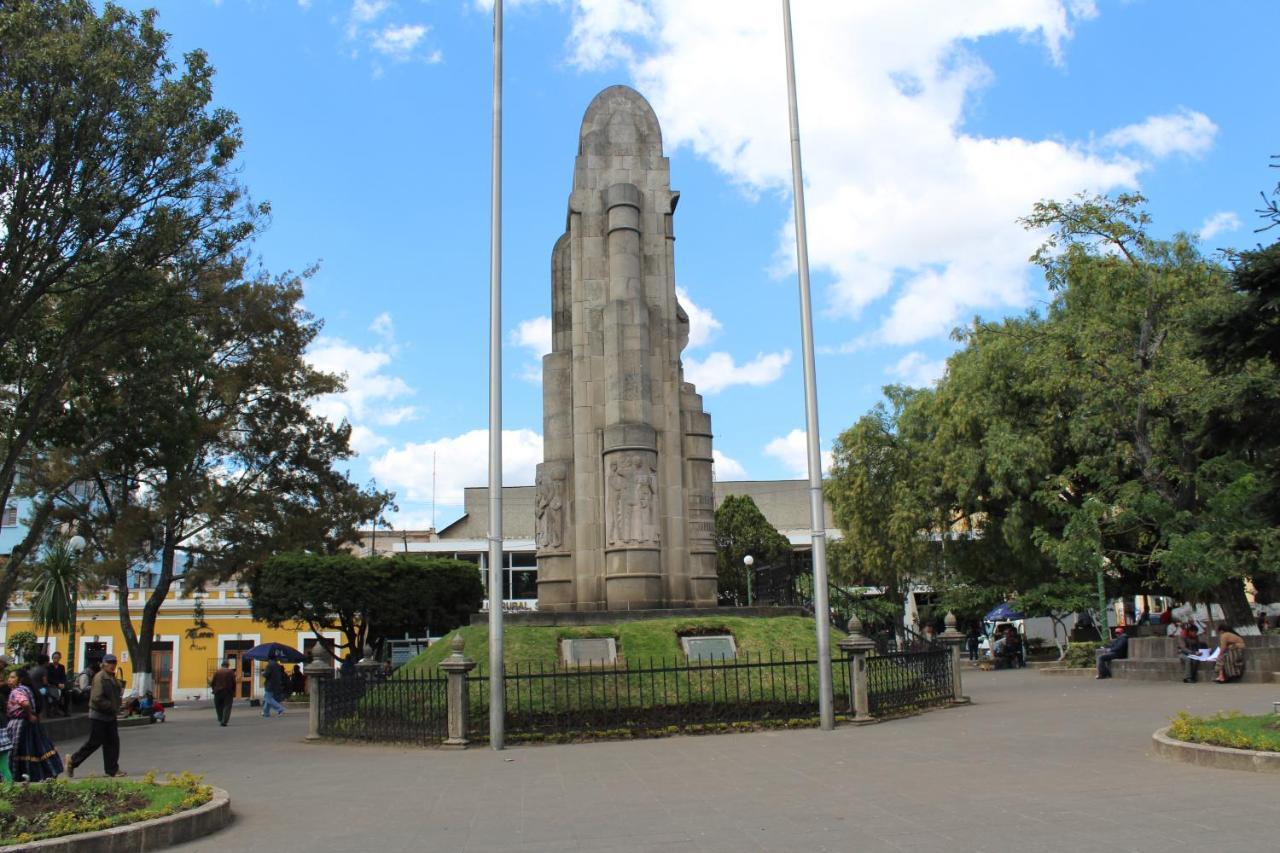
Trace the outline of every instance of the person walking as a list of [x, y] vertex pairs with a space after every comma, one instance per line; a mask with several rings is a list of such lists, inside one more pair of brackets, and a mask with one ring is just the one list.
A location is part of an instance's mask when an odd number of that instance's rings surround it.
[[287, 689], [287, 678], [284, 669], [276, 659], [272, 658], [268, 662], [264, 675], [264, 692], [262, 716], [266, 718], [270, 716], [270, 712], [273, 708], [277, 710], [277, 716], [285, 714], [285, 709], [281, 703]]
[[114, 653], [103, 656], [101, 668], [92, 680], [89, 703], [90, 735], [88, 741], [70, 757], [66, 764], [68, 777], [73, 777], [75, 769], [100, 747], [102, 747], [104, 774], [109, 777], [120, 777], [128, 775], [119, 768], [120, 745], [117, 720], [122, 705], [123, 687], [116, 677], [118, 662]]
[[8, 674], [8, 684], [10, 691], [6, 704], [8, 735], [12, 742], [10, 761], [13, 775], [22, 782], [37, 782], [55, 778], [64, 771], [63, 762], [44, 730], [37, 710], [40, 706], [27, 669], [23, 668]]
[[228, 725], [235, 696], [237, 681], [236, 673], [232, 667], [232, 660], [224, 660], [219, 669], [215, 672], [210, 681], [210, 686], [212, 690], [216, 715], [220, 725], [224, 727]]

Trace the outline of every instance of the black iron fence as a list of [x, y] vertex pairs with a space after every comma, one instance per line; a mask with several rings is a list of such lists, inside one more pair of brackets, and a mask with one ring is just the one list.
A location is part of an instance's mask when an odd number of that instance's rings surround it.
[[[507, 670], [504, 680], [506, 737], [511, 741], [570, 740], [619, 737], [650, 737], [685, 732], [709, 732], [772, 726], [798, 727], [818, 724], [818, 661], [813, 654], [775, 654], [714, 661], [653, 660], [614, 665], [520, 665]], [[448, 738], [448, 676], [438, 670], [401, 672], [389, 679], [361, 673], [324, 681], [319, 690], [319, 737], [436, 745]], [[866, 655], [866, 683], [869, 712], [875, 718], [949, 704], [954, 696], [949, 648]], [[489, 674], [478, 669], [460, 677], [468, 698], [467, 735], [473, 740], [487, 739], [489, 724]], [[853, 706], [849, 661], [841, 658], [832, 661], [834, 704], [837, 715], [849, 719]]]
[[[765, 725], [798, 726], [815, 724], [818, 711], [818, 661], [810, 655], [775, 655], [700, 662], [653, 660], [638, 664], [570, 667], [535, 665], [516, 667], [505, 672], [505, 733], [512, 740], [577, 739], [618, 736], [648, 737], [687, 731], [716, 731]], [[468, 677], [472, 736], [488, 737], [489, 675], [479, 670]], [[835, 704], [842, 712], [850, 707], [848, 669], [836, 661], [833, 667]]]
[[415, 743], [425, 745], [438, 744], [445, 739], [447, 731], [446, 679], [444, 675], [414, 673], [386, 680], [380, 676], [356, 673], [334, 679], [326, 679], [320, 691], [320, 708], [319, 735], [326, 737], [359, 740]]
[[950, 650], [944, 647], [922, 651], [894, 652], [870, 655], [866, 659], [869, 707], [872, 716], [881, 716], [949, 704], [954, 697]]

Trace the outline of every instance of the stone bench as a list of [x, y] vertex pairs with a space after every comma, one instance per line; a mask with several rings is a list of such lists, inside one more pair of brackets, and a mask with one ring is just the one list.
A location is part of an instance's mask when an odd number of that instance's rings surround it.
[[[1182, 661], [1177, 654], [1177, 639], [1169, 637], [1138, 637], [1129, 640], [1129, 658], [1111, 662], [1113, 677], [1150, 681], [1180, 681], [1183, 677]], [[1239, 681], [1254, 683], [1271, 683], [1280, 667], [1280, 637], [1249, 636], [1244, 638], [1246, 644], [1245, 657], [1245, 672]], [[1214, 663], [1201, 663], [1198, 678], [1202, 683], [1214, 679]]]

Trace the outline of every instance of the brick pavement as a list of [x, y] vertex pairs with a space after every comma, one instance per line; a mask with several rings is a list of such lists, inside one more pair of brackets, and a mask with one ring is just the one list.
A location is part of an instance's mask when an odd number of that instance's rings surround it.
[[[177, 709], [163, 725], [123, 731], [123, 766], [132, 772], [191, 769], [231, 792], [236, 823], [211, 838], [173, 849], [185, 851], [359, 852], [436, 851], [916, 851], [1189, 851], [1226, 853], [1280, 849], [1280, 777], [1168, 763], [1150, 753], [1150, 734], [1181, 707], [1200, 714], [1230, 707], [1259, 714], [1280, 696], [1280, 685], [1181, 685], [1056, 678], [1018, 671], [965, 674], [966, 688], [977, 704], [874, 726], [729, 735], [459, 752], [301, 742], [307, 720], [302, 712], [268, 720], [237, 706], [230, 728], [217, 727], [212, 710]], [[100, 772], [93, 758], [84, 769]]]

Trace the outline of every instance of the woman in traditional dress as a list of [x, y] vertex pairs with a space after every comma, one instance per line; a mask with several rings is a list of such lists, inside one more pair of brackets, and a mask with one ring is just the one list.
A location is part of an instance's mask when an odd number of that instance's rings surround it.
[[13, 742], [10, 758], [12, 772], [17, 779], [34, 782], [55, 778], [63, 772], [63, 762], [40, 723], [28, 673], [23, 669], [9, 675], [10, 694], [6, 703], [7, 728]]
[[1225, 623], [1220, 623], [1217, 627], [1219, 639], [1219, 655], [1215, 666], [1217, 683], [1225, 683], [1239, 679], [1244, 674], [1244, 657], [1245, 643], [1242, 637], [1232, 631], [1230, 626]]
[[[10, 768], [10, 753], [14, 743], [9, 730], [7, 717], [0, 721], [0, 781], [11, 784], [14, 780]], [[11, 689], [6, 681], [0, 684], [0, 707], [5, 706]]]

